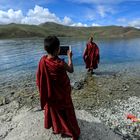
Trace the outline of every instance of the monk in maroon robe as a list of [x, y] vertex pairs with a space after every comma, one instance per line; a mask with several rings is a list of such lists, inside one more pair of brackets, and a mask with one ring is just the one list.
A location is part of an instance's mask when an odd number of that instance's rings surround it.
[[44, 123], [44, 127], [47, 129], [52, 128], [54, 134], [60, 134], [69, 136], [73, 138], [73, 140], [77, 140], [80, 134], [80, 129], [77, 122], [71, 97], [71, 90], [70, 81], [66, 71], [72, 73], [73, 71], [72, 57], [72, 53], [70, 50], [68, 53], [68, 64], [60, 59], [58, 56], [59, 52], [59, 47], [60, 43], [57, 37], [53, 36], [48, 36], [44, 41], [44, 47], [48, 54], [49, 55], [44, 55], [41, 59], [39, 63], [37, 74], [37, 85], [39, 90], [40, 96], [41, 107], [44, 111], [44, 118], [45, 116]]
[[87, 71], [93, 73], [93, 69], [94, 69], [98, 68], [99, 60], [100, 60], [99, 49], [97, 45], [93, 42], [93, 37], [90, 37], [89, 40], [89, 42], [88, 42], [84, 51], [83, 58], [86, 65], [86, 68], [89, 70]]

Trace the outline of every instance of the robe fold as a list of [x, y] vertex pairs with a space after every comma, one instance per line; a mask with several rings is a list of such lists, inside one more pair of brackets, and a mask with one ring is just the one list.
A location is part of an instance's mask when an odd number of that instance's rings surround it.
[[71, 97], [71, 90], [70, 81], [65, 69], [64, 68], [64, 62], [60, 59], [58, 57], [49, 59], [48, 60], [47, 56], [43, 56], [40, 61], [39, 64], [37, 74], [37, 85], [39, 90], [40, 96], [40, 98], [41, 108], [44, 109], [44, 127], [48, 130], [51, 126], [52, 128], [54, 133], [58, 134], [59, 133], [68, 135], [74, 138], [73, 139], [73, 140], [77, 140], [77, 139], [80, 134], [80, 129], [77, 122]]
[[98, 68], [98, 64], [100, 60], [99, 50], [98, 46], [93, 42], [89, 42], [91, 43], [87, 43], [86, 48], [83, 55], [83, 58], [86, 65], [86, 68], [93, 69], [94, 69]]

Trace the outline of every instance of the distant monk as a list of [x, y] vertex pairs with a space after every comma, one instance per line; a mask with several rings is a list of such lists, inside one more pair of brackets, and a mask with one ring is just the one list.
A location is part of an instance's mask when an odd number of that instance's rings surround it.
[[93, 69], [99, 68], [98, 67], [98, 65], [100, 60], [99, 49], [97, 45], [93, 42], [93, 37], [90, 37], [89, 40], [89, 42], [88, 42], [84, 51], [83, 58], [86, 65], [86, 70], [87, 68], [89, 73], [90, 71], [93, 75]]
[[68, 76], [66, 72], [68, 72], [67, 71], [71, 73], [73, 72], [72, 53], [71, 51], [68, 51], [68, 64], [60, 59], [58, 56], [60, 49], [59, 45], [61, 44], [56, 36], [48, 36], [44, 41], [44, 47], [48, 54], [49, 55], [44, 55], [41, 59], [39, 63], [37, 74], [37, 85], [40, 93], [40, 97], [41, 107], [44, 111], [44, 118], [45, 116], [44, 123], [44, 127], [47, 129], [52, 128], [54, 134], [59, 134], [59, 133], [63, 136], [67, 137], [68, 136], [73, 138], [73, 140], [78, 140], [78, 138], [80, 134], [80, 129], [77, 122], [71, 97], [71, 90], [70, 81]]

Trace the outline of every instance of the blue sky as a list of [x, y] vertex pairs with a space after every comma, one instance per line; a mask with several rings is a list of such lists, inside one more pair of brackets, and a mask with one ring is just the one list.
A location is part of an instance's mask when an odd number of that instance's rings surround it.
[[18, 23], [27, 24], [37, 24], [35, 25], [49, 21], [71, 26], [106, 26], [111, 25], [126, 26], [130, 26], [138, 28], [140, 28], [140, 0], [0, 0], [0, 24]]

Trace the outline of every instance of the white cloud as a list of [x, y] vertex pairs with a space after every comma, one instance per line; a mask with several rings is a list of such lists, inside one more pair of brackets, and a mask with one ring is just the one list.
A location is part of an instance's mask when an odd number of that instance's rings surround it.
[[50, 12], [49, 9], [41, 7], [37, 5], [36, 5], [34, 9], [30, 9], [27, 14], [28, 15], [24, 17], [21, 22], [25, 24], [38, 24], [43, 23], [48, 21], [51, 22], [60, 22], [60, 20], [55, 14]]
[[65, 16], [62, 22], [62, 24], [66, 25], [70, 25], [74, 23], [73, 22], [72, 19], [66, 16]]
[[83, 27], [87, 27], [88, 25], [87, 24], [83, 24], [80, 22], [78, 23], [74, 23], [70, 25], [72, 26]]
[[117, 20], [119, 22], [123, 24], [123, 26], [129, 26], [137, 28], [140, 28], [140, 18], [134, 20], [130, 20], [132, 21], [125, 19], [127, 18], [121, 18]]
[[86, 27], [89, 25], [85, 24], [84, 24], [80, 22], [76, 23], [69, 17], [65, 16], [62, 20], [53, 13], [50, 12], [49, 9], [41, 7], [36, 5], [34, 8], [35, 9], [30, 9], [25, 16], [23, 14], [21, 10], [14, 11], [13, 9], [9, 9], [8, 11], [4, 11], [0, 10], [0, 24], [18, 23], [21, 24], [21, 23], [24, 24], [32, 24], [36, 25], [46, 22], [54, 22], [66, 25], [72, 26], [76, 26], [80, 27], [82, 26]]
[[85, 11], [85, 17], [86, 19], [91, 21], [99, 19], [100, 17], [103, 18], [109, 15], [109, 14], [113, 14], [117, 12], [113, 9], [113, 8], [108, 5], [98, 5], [94, 6], [91, 6], [91, 8], [87, 8]]
[[97, 10], [101, 17], [105, 17], [106, 16], [106, 12], [104, 7], [103, 6], [99, 6], [98, 5]]
[[62, 21], [55, 15], [56, 14], [50, 12], [49, 9], [41, 7], [37, 5], [36, 5], [34, 9], [30, 9], [27, 14], [28, 15], [23, 16], [23, 14], [21, 10], [15, 11], [12, 9], [7, 10], [9, 11], [4, 11], [0, 10], [0, 24], [18, 23], [27, 24], [33, 24], [37, 25], [41, 23], [48, 22], [46, 21], [52, 22], [56, 22], [58, 23]]
[[121, 18], [117, 19], [118, 22], [122, 22], [123, 23], [127, 21], [126, 18]]
[[128, 25], [136, 28], [140, 28], [140, 18], [138, 19], [136, 19], [128, 23]]
[[101, 26], [101, 25], [94, 23], [92, 23], [92, 26]]
[[96, 11], [92, 8], [88, 8], [85, 10], [86, 16], [85, 14], [85, 18], [92, 21], [93, 20], [96, 18]]
[[74, 23], [72, 20], [72, 19], [66, 16], [65, 16], [63, 20], [62, 19], [62, 24], [72, 26], [83, 27], [87, 27], [89, 25], [85, 24], [81, 23], [82, 22]]
[[89, 25], [85, 24], [84, 24], [80, 22], [76, 23], [72, 21], [72, 19], [66, 16], [65, 16], [63, 20], [62, 19], [61, 24], [68, 25], [68, 26], [72, 26], [83, 27], [87, 27]]
[[[112, 4], [116, 4], [127, 1], [129, 0], [71, 0], [71, 3], [72, 2], [82, 3], [95, 4], [106, 4], [104, 5], [108, 4], [108, 5]], [[138, 0], [132, 0], [135, 1], [140, 1]], [[69, 1], [70, 1], [70, 0], [67, 0]]]
[[111, 7], [100, 5], [98, 5], [97, 8], [97, 12], [100, 16], [104, 18], [108, 13], [114, 14], [113, 13], [115, 12]]
[[29, 9], [29, 10], [26, 15], [23, 15], [22, 11], [20, 10], [15, 11], [12, 9], [7, 10], [9, 11], [4, 11], [0, 10], [0, 24], [18, 23], [27, 24], [32, 24], [36, 25], [46, 22], [54, 22], [66, 25], [73, 26], [85, 26], [86, 28], [87, 24], [77, 23], [73, 22], [71, 18], [66, 16], [62, 19], [62, 20], [53, 13], [50, 12], [48, 8], [44, 8], [40, 6], [37, 5], [33, 8], [35, 9]]
[[9, 9], [7, 12], [0, 10], [0, 24], [16, 23], [21, 23], [21, 19], [24, 17], [21, 10], [14, 11], [13, 9]]

